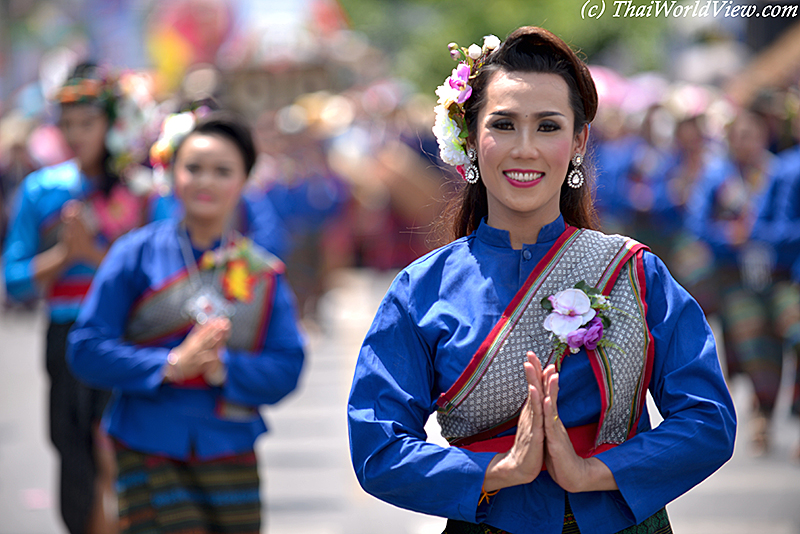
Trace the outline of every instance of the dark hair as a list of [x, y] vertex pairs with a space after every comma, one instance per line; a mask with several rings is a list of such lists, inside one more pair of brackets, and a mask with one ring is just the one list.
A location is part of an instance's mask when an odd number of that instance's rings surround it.
[[[485, 101], [486, 88], [496, 72], [532, 72], [557, 74], [564, 79], [569, 89], [569, 101], [574, 114], [574, 133], [593, 121], [597, 110], [598, 99], [594, 82], [586, 65], [566, 43], [549, 31], [542, 28], [529, 26], [520, 28], [511, 33], [501, 45], [489, 54], [484, 65], [471, 83], [472, 93], [465, 105], [465, 118], [470, 140], [476, 139], [477, 116]], [[488, 213], [487, 191], [482, 179], [475, 184], [465, 185], [449, 210], [454, 238], [466, 236], [473, 232]], [[595, 229], [599, 227], [598, 219], [591, 196], [594, 183], [594, 178], [591, 166], [585, 157], [582, 169], [586, 178], [584, 186], [578, 189], [570, 188], [565, 182], [561, 189], [560, 208], [566, 222], [577, 227]]]
[[243, 159], [246, 175], [249, 176], [255, 164], [257, 155], [253, 138], [249, 125], [238, 115], [228, 111], [214, 111], [199, 120], [192, 130], [179, 141], [174, 151], [173, 159], [175, 159], [186, 139], [194, 134], [213, 135], [220, 136], [233, 142], [238, 149]]

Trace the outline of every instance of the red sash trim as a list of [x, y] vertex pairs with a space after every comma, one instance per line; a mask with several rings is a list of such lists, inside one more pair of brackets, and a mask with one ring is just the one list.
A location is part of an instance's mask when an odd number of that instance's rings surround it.
[[638, 419], [643, 411], [646, 400], [646, 391], [649, 386], [652, 374], [654, 358], [654, 342], [653, 337], [646, 320], [648, 308], [646, 300], [646, 279], [644, 270], [643, 251], [639, 250], [637, 254], [632, 276], [634, 276], [636, 283], [632, 285], [639, 288], [639, 303], [642, 316], [645, 320], [643, 326], [646, 331], [646, 341], [647, 345], [645, 366], [640, 382], [637, 386], [636, 411], [632, 411], [632, 419], [630, 422], [629, 438], [635, 435]]
[[50, 299], [84, 297], [88, 291], [91, 285], [91, 277], [86, 278], [88, 279], [82, 280], [59, 281], [52, 285], [47, 296]]
[[[631, 412], [631, 418], [628, 422], [628, 439], [636, 433], [636, 423], [642, 411], [645, 398], [644, 392], [649, 382], [652, 371], [652, 363], [654, 352], [652, 335], [646, 323], [645, 281], [642, 257], [644, 250], [650, 250], [646, 245], [629, 240], [611, 263], [601, 279], [602, 285], [602, 293], [608, 296], [613, 288], [622, 270], [629, 261], [633, 260], [633, 267], [630, 271], [632, 277], [631, 286], [635, 292], [639, 288], [637, 299], [643, 319], [643, 328], [646, 334], [645, 366], [639, 381]], [[614, 393], [611, 368], [607, 352], [604, 347], [598, 346], [596, 350], [586, 350], [593, 371], [597, 382], [601, 398], [601, 407], [600, 416], [597, 427], [598, 433], [604, 422], [609, 409], [614, 404]]]
[[489, 334], [484, 340], [465, 369], [456, 381], [446, 392], [442, 393], [437, 401], [440, 412], [449, 413], [459, 405], [470, 394], [481, 378], [529, 304], [531, 299], [543, 282], [556, 266], [566, 251], [583, 232], [577, 228], [568, 226], [554, 245], [536, 266], [515, 296]]
[[[583, 458], [588, 458], [617, 446], [616, 444], [603, 444], [595, 447], [595, 439], [599, 426], [595, 423], [589, 424], [566, 429], [576, 454]], [[515, 438], [514, 434], [486, 439], [478, 441], [473, 441], [465, 445], [453, 445], [474, 452], [488, 452], [501, 453], [510, 450], [513, 446]]]
[[159, 293], [166, 290], [175, 285], [184, 279], [188, 278], [188, 271], [184, 266], [169, 277], [165, 279], [161, 286], [157, 287], [151, 287], [145, 290], [140, 297], [136, 299], [131, 307], [131, 316], [138, 312], [142, 306], [144, 306], [150, 298]]
[[253, 353], [259, 351], [264, 345], [268, 329], [271, 322], [271, 316], [275, 295], [277, 283], [277, 275], [273, 272], [266, 271], [259, 276], [263, 276], [266, 284], [264, 301], [260, 316], [260, 321], [261, 327], [258, 336], [255, 337], [254, 344], [252, 348]]
[[170, 386], [180, 389], [210, 389], [210, 386], [206, 382], [203, 376], [199, 374], [199, 376], [189, 379], [187, 379], [170, 383]]

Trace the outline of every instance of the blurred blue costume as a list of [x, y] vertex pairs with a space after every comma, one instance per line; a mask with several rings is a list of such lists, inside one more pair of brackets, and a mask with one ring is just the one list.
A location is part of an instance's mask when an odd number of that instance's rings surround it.
[[[58, 244], [61, 227], [61, 210], [68, 201], [75, 200], [85, 203], [84, 215], [95, 223], [88, 231], [96, 231], [96, 245], [106, 247], [121, 233], [139, 225], [142, 219], [142, 203], [122, 185], [115, 185], [107, 196], [81, 171], [75, 161], [67, 162], [37, 170], [26, 177], [17, 191], [3, 255], [6, 290], [10, 298], [22, 302], [44, 297], [49, 309], [49, 323], [46, 336], [45, 359], [50, 382], [49, 401], [49, 425], [50, 437], [60, 456], [60, 502], [61, 514], [69, 531], [75, 533], [85, 532], [94, 499], [97, 468], [95, 464], [93, 426], [99, 421], [109, 393], [81, 385], [68, 369], [65, 356], [67, 334], [78, 314], [79, 308], [95, 273], [94, 265], [77, 261], [66, 267], [44, 292], [34, 278], [34, 257]], [[105, 211], [106, 217], [97, 217], [98, 206], [108, 207], [113, 205], [113, 209]]]
[[[109, 434], [130, 447], [149, 453], [184, 459], [194, 455], [202, 460], [251, 450], [256, 437], [266, 431], [266, 425], [254, 407], [277, 402], [296, 387], [304, 355], [291, 292], [277, 269], [265, 273], [266, 289], [256, 295], [256, 301], [232, 316], [233, 334], [221, 357], [227, 368], [227, 381], [220, 387], [211, 387], [204, 383], [162, 384], [169, 350], [179, 345], [191, 329], [191, 320], [181, 317], [180, 307], [157, 308], [158, 298], [169, 296], [188, 276], [181, 253], [177, 221], [168, 220], [153, 223], [127, 235], [113, 246], [98, 272], [70, 337], [69, 360], [76, 374], [89, 384], [114, 390], [114, 396], [105, 421]], [[132, 332], [131, 325], [139, 312], [149, 326], [140, 333]], [[226, 412], [230, 406], [242, 407], [237, 416], [227, 417]], [[202, 251], [193, 249], [196, 259], [201, 257]], [[159, 332], [155, 325], [161, 325], [167, 330]], [[152, 302], [152, 312], [144, 307]], [[247, 325], [246, 333], [238, 324]]]
[[[729, 374], [746, 373], [753, 382], [761, 419], [768, 418], [773, 410], [779, 390], [782, 371], [784, 341], [798, 336], [800, 329], [800, 298], [796, 287], [790, 281], [792, 238], [787, 233], [787, 172], [793, 165], [791, 155], [787, 160], [773, 156], [756, 180], [746, 180], [737, 165], [725, 157], [711, 165], [689, 210], [687, 227], [712, 249], [715, 261], [714, 276], [707, 281], [714, 287], [725, 338]], [[766, 428], [754, 436], [759, 447], [766, 446]]]
[[[426, 255], [402, 271], [391, 286], [364, 341], [357, 364], [348, 409], [352, 458], [357, 476], [366, 491], [394, 505], [424, 513], [495, 527], [516, 534], [561, 533], [565, 519], [566, 494], [544, 470], [529, 484], [505, 488], [486, 502], [480, 502], [485, 472], [495, 453], [426, 443], [425, 422], [436, 409], [440, 395], [452, 387], [531, 274], [541, 270], [540, 261], [551, 253], [566, 228], [562, 217], [542, 228], [536, 243], [512, 250], [508, 233], [482, 223], [476, 232]], [[652, 431], [646, 407], [634, 425], [632, 438], [595, 456], [612, 471], [620, 491], [570, 494], [568, 500], [582, 534], [614, 533], [644, 521], [712, 473], [732, 455], [735, 432], [734, 407], [719, 367], [713, 336], [697, 303], [674, 281], [658, 258], [644, 251], [645, 311], [654, 346], [649, 388], [666, 421]], [[559, 415], [568, 429], [597, 422], [602, 412], [601, 393], [586, 351], [564, 357], [560, 373]]]

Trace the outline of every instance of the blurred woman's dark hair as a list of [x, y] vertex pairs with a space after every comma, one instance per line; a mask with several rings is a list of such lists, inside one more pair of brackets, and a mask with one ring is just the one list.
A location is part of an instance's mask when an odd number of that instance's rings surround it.
[[[465, 105], [465, 117], [470, 142], [475, 143], [478, 115], [484, 104], [487, 85], [497, 72], [524, 72], [551, 73], [561, 76], [569, 89], [569, 101], [574, 114], [574, 134], [594, 119], [597, 111], [598, 99], [594, 82], [586, 65], [565, 42], [547, 30], [537, 27], [521, 27], [510, 34], [502, 44], [489, 54], [484, 65], [471, 83], [472, 93]], [[445, 218], [450, 220], [452, 237], [457, 238], [471, 234], [488, 214], [487, 190], [481, 179], [476, 184], [468, 184], [464, 186], [445, 214]], [[579, 189], [570, 188], [565, 182], [561, 189], [560, 200], [561, 213], [568, 224], [581, 228], [597, 229], [599, 225], [598, 218], [592, 199], [594, 175], [589, 159], [585, 157], [582, 167], [585, 177], [585, 184]]]
[[220, 136], [232, 142], [238, 149], [243, 159], [246, 175], [249, 176], [256, 162], [257, 154], [251, 129], [245, 120], [239, 115], [229, 111], [220, 110], [213, 111], [199, 119], [197, 123], [191, 131], [179, 141], [174, 151], [173, 160], [177, 155], [186, 139], [195, 134]]

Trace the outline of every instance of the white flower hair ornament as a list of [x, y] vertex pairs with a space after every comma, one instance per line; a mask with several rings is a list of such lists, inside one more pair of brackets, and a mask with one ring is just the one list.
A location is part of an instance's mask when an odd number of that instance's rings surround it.
[[150, 152], [150, 159], [153, 166], [160, 166], [165, 168], [169, 166], [175, 150], [180, 143], [194, 128], [198, 120], [210, 112], [207, 108], [201, 107], [196, 110], [170, 114], [164, 120], [161, 126], [161, 131], [157, 140], [152, 146]]
[[450, 43], [448, 47], [452, 59], [460, 62], [441, 86], [436, 89], [437, 101], [433, 131], [437, 141], [442, 161], [455, 167], [461, 176], [466, 179], [465, 169], [471, 162], [466, 150], [466, 141], [468, 134], [465, 119], [465, 104], [472, 94], [471, 82], [484, 64], [488, 54], [502, 44], [499, 38], [493, 35], [484, 36], [483, 47], [473, 44], [467, 48], [460, 47], [455, 43]]

